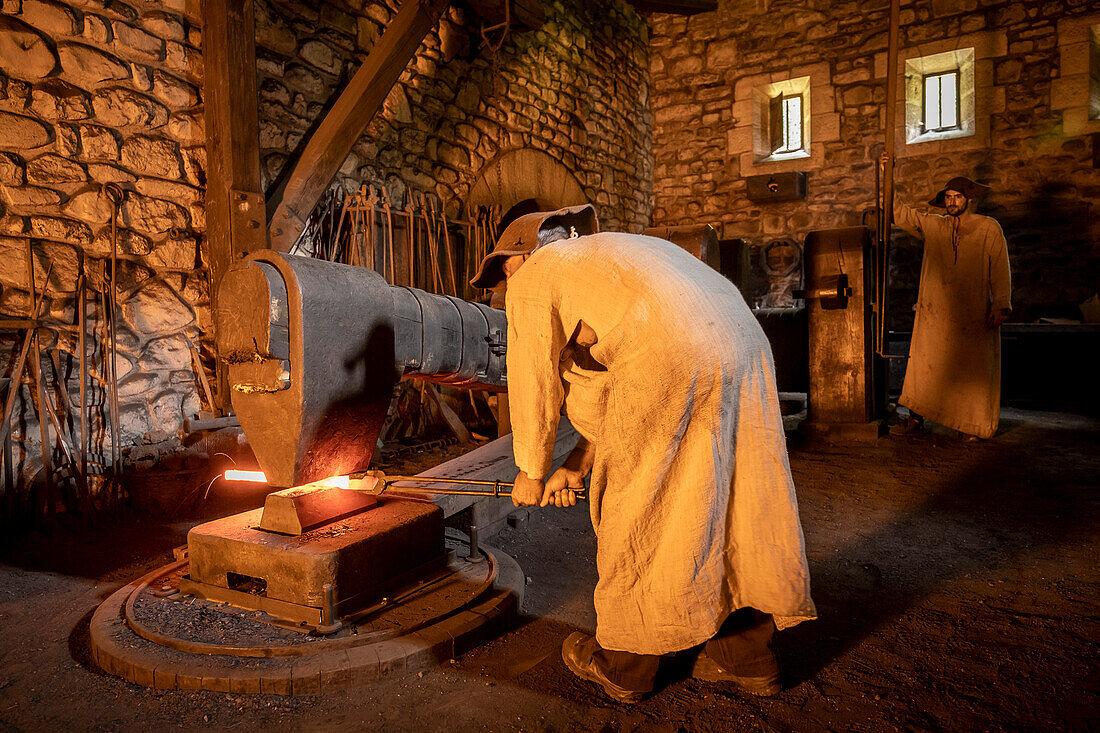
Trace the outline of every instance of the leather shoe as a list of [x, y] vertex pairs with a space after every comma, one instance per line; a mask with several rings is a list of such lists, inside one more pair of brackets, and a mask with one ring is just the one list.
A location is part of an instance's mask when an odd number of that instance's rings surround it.
[[601, 685], [608, 696], [619, 702], [628, 704], [637, 703], [644, 697], [644, 693], [626, 689], [610, 681], [598, 667], [591, 655], [582, 653], [582, 646], [593, 637], [582, 632], [573, 632], [565, 639], [562, 646], [562, 658], [568, 668], [578, 677]]
[[731, 682], [744, 691], [754, 695], [763, 696], [773, 696], [782, 690], [779, 672], [761, 676], [738, 676], [726, 670], [703, 650], [695, 660], [691, 673], [693, 678], [714, 682]]

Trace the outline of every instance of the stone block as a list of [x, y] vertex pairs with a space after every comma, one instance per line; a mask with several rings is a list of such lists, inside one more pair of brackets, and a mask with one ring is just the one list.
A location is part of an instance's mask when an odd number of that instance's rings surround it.
[[1091, 42], [1087, 41], [1072, 43], [1061, 43], [1059, 48], [1060, 58], [1059, 70], [1061, 76], [1089, 73], [1091, 58]]
[[[136, 372], [119, 381], [119, 396], [125, 398], [131, 398], [145, 394], [157, 388], [159, 379], [156, 375], [149, 373]], [[130, 372], [132, 368], [131, 363], [127, 359], [125, 364], [118, 364], [120, 374]]]
[[81, 182], [87, 180], [87, 175], [84, 169], [80, 164], [55, 154], [48, 153], [28, 161], [26, 168], [26, 174], [28, 183], [46, 185], [58, 183], [64, 183]]
[[0, 184], [7, 186], [19, 186], [23, 184], [25, 180], [25, 167], [21, 159], [14, 155], [10, 154], [0, 154]]
[[141, 356], [141, 371], [166, 370], [180, 370], [187, 369], [191, 362], [191, 354], [186, 337], [177, 335], [154, 339], [146, 344]]
[[120, 146], [115, 132], [107, 128], [94, 125], [88, 125], [84, 124], [77, 127], [82, 155], [83, 158], [91, 160], [107, 160], [114, 161], [119, 159]]
[[163, 234], [172, 228], [186, 228], [189, 222], [185, 210], [180, 206], [172, 202], [141, 195], [137, 193], [129, 193], [125, 198], [122, 208], [121, 220], [126, 226], [143, 233], [158, 235]]
[[92, 239], [90, 228], [84, 223], [70, 219], [41, 216], [30, 216], [28, 222], [29, 234], [36, 239], [49, 240], [78, 244], [82, 245], [90, 243]]
[[126, 321], [136, 332], [146, 334], [164, 334], [177, 332], [194, 322], [194, 314], [190, 306], [183, 302], [175, 291], [162, 282], [154, 280], [140, 289], [136, 294], [121, 305], [121, 312]]
[[811, 116], [810, 135], [812, 140], [816, 142], [824, 142], [838, 140], [840, 139], [840, 114], [836, 113], [827, 113], [825, 114], [815, 114]]
[[1062, 116], [1063, 126], [1063, 134], [1068, 137], [1072, 137], [1085, 134], [1088, 130], [1088, 126], [1089, 120], [1087, 107], [1076, 107], [1078, 108], [1065, 109]]
[[54, 148], [59, 155], [68, 158], [76, 157], [80, 152], [78, 131], [75, 125], [64, 123], [58, 123], [54, 129]]
[[161, 101], [171, 110], [178, 110], [190, 108], [198, 104], [200, 100], [198, 90], [192, 85], [176, 77], [156, 69], [152, 74], [152, 95]]
[[60, 120], [71, 121], [88, 119], [92, 112], [90, 96], [81, 89], [61, 81], [48, 81], [32, 90], [29, 109], [38, 118], [46, 120]]
[[1088, 74], [1082, 73], [1062, 76], [1051, 80], [1051, 109], [1066, 109], [1081, 106], [1087, 107], [1089, 98], [1089, 79]]
[[870, 86], [866, 85], [857, 85], [845, 89], [842, 93], [842, 99], [845, 106], [855, 106], [867, 104], [871, 102], [873, 98], [872, 90]]
[[989, 112], [992, 114], [999, 114], [1004, 112], [1006, 107], [1006, 93], [1004, 87], [994, 87], [991, 92], [989, 99]]
[[[128, 257], [132, 256], [143, 257], [152, 250], [152, 244], [149, 239], [135, 232], [121, 227], [117, 232], [117, 251], [120, 256]], [[89, 246], [85, 247], [85, 254], [91, 257], [106, 258], [111, 257], [112, 245], [109, 228], [102, 228]]]
[[69, 8], [59, 3], [46, 0], [23, 0], [21, 18], [25, 22], [51, 36], [69, 36], [75, 32], [75, 17]]
[[112, 48], [121, 56], [146, 62], [154, 62], [163, 60], [165, 56], [165, 45], [164, 41], [140, 28], [116, 20], [112, 25], [114, 36]]
[[57, 58], [51, 44], [47, 38], [29, 25], [8, 16], [0, 16], [0, 69], [8, 76], [23, 80], [36, 80], [48, 76], [56, 66]]
[[301, 57], [309, 63], [327, 73], [336, 75], [340, 73], [343, 66], [343, 61], [336, 51], [328, 44], [315, 40], [310, 40], [303, 44], [299, 52]]
[[129, 126], [149, 128], [158, 128], [167, 124], [168, 110], [157, 101], [140, 93], [124, 87], [114, 87], [98, 90], [93, 100], [93, 107], [99, 122], [115, 128]]
[[98, 46], [105, 44], [109, 41], [111, 32], [109, 22], [100, 16], [90, 13], [85, 13], [81, 35], [83, 39]]
[[[0, 149], [23, 152], [46, 145], [54, 139], [49, 127], [33, 118], [8, 112], [0, 111]], [[4, 53], [0, 48], [0, 57]]]
[[[827, 83], [820, 83], [829, 77], [811, 77], [811, 83], [809, 95], [809, 106], [812, 114], [831, 112], [836, 109], [836, 96], [833, 86]], [[868, 85], [860, 85], [872, 90], [875, 87]]]
[[[175, 140], [181, 143], [188, 144], [203, 143], [205, 139], [204, 119], [201, 111], [178, 112], [174, 113], [169, 118], [167, 129], [169, 135]], [[263, 132], [261, 128], [261, 137]]]
[[300, 64], [289, 64], [284, 76], [284, 80], [290, 88], [300, 91], [312, 98], [320, 99], [325, 97], [326, 85], [321, 76], [316, 72]]
[[[69, 245], [58, 243], [32, 242], [35, 284], [40, 293], [46, 279], [46, 274], [49, 270], [49, 285], [52, 293], [70, 293], [75, 291], [78, 271], [76, 249]], [[22, 290], [29, 290], [29, 282], [26, 264], [26, 238], [1, 237], [0, 242], [0, 261], [5, 263], [4, 267], [0, 267], [0, 284]]]
[[160, 244], [144, 257], [143, 262], [158, 271], [169, 270], [188, 272], [194, 270], [197, 264], [197, 250], [196, 243], [192, 240], [174, 240], [170, 239]]
[[996, 63], [994, 79], [996, 84], [1004, 84], [1019, 81], [1023, 65], [1022, 60], [1011, 58]]
[[148, 14], [143, 18], [142, 23], [145, 30], [162, 39], [178, 40], [186, 40], [186, 32], [178, 17], [172, 14], [159, 12]]
[[6, 187], [3, 191], [3, 200], [13, 209], [17, 211], [30, 211], [54, 207], [61, 202], [61, 195], [51, 188], [28, 185], [17, 187]]
[[151, 422], [152, 429], [162, 431], [171, 435], [175, 435], [182, 425], [185, 417], [198, 411], [199, 406], [195, 391], [195, 384], [178, 384], [176, 388], [164, 390], [158, 394], [150, 404]]
[[[183, 73], [191, 78], [197, 80], [201, 78], [203, 69], [203, 58], [199, 50], [175, 41], [167, 41], [165, 45], [165, 66], [177, 72]], [[257, 65], [262, 65], [259, 59]], [[281, 74], [281, 67], [278, 72]]]
[[139, 193], [151, 197], [171, 201], [181, 205], [189, 205], [204, 198], [204, 192], [198, 188], [171, 180], [141, 177], [137, 180], [134, 188]]
[[735, 39], [731, 38], [714, 42], [707, 44], [704, 54], [707, 68], [711, 70], [717, 70], [731, 68], [735, 65], [738, 57], [737, 43]]
[[62, 71], [62, 78], [82, 88], [91, 89], [104, 82], [131, 78], [128, 66], [117, 58], [97, 48], [79, 43], [62, 43], [56, 48]]
[[181, 164], [177, 143], [168, 139], [139, 135], [126, 137], [121, 149], [121, 163], [137, 173], [168, 179], [178, 179], [181, 175]]

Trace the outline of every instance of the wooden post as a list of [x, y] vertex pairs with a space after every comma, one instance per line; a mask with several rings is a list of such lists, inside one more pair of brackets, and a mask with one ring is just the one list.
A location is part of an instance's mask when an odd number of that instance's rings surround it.
[[[211, 298], [216, 308], [217, 287], [226, 270], [235, 262], [252, 251], [266, 248], [265, 208], [260, 176], [256, 74], [254, 9], [252, 0], [205, 0], [202, 4], [204, 69], [203, 92], [205, 112], [207, 164], [206, 214], [207, 222], [207, 259], [210, 269]], [[222, 410], [229, 409], [228, 391], [223, 366], [217, 363], [218, 385], [216, 397]]]
[[271, 249], [289, 252], [304, 229], [304, 223], [337, 173], [357, 139], [378, 110], [428, 32], [434, 27], [443, 11], [449, 4], [449, 0], [403, 0], [400, 8], [358, 70], [314, 132], [281, 187], [271, 193], [268, 206]]
[[890, 238], [893, 225], [893, 208], [894, 194], [893, 177], [896, 131], [900, 0], [891, 0], [887, 58], [887, 83], [884, 150], [879, 175], [881, 197], [879, 203], [877, 255], [875, 259], [876, 291], [876, 319], [875, 350], [878, 355], [884, 357], [888, 355], [886, 339], [888, 264]]

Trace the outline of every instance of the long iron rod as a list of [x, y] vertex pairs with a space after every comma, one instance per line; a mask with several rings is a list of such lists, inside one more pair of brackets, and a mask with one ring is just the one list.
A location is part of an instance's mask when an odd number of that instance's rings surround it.
[[[425, 493], [476, 496], [509, 496], [515, 484], [509, 482], [484, 480], [431, 477], [403, 476], [386, 476], [382, 479], [385, 484], [384, 493]], [[400, 482], [458, 484], [493, 487], [492, 491], [486, 491], [455, 489], [442, 489], [428, 488], [419, 490], [414, 487], [397, 487], [392, 484]], [[575, 490], [577, 499], [584, 499], [584, 492]], [[505, 488], [509, 491], [500, 490]]]

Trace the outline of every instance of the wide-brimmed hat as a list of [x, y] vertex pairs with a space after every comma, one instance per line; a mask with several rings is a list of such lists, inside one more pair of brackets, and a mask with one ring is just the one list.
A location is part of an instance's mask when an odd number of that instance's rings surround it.
[[951, 190], [961, 193], [968, 199], [974, 199], [983, 196], [991, 190], [989, 186], [983, 184], [977, 183], [966, 177], [959, 176], [951, 179], [929, 202], [930, 205], [941, 208], [945, 208], [944, 200], [946, 191]]
[[599, 232], [598, 221], [594, 207], [588, 204], [563, 208], [555, 211], [535, 212], [518, 217], [508, 225], [498, 239], [492, 252], [484, 257], [476, 274], [470, 283], [473, 287], [487, 289], [493, 287], [505, 277], [501, 267], [505, 257], [531, 253], [538, 248], [538, 232], [560, 225], [569, 231], [572, 226], [578, 236]]

